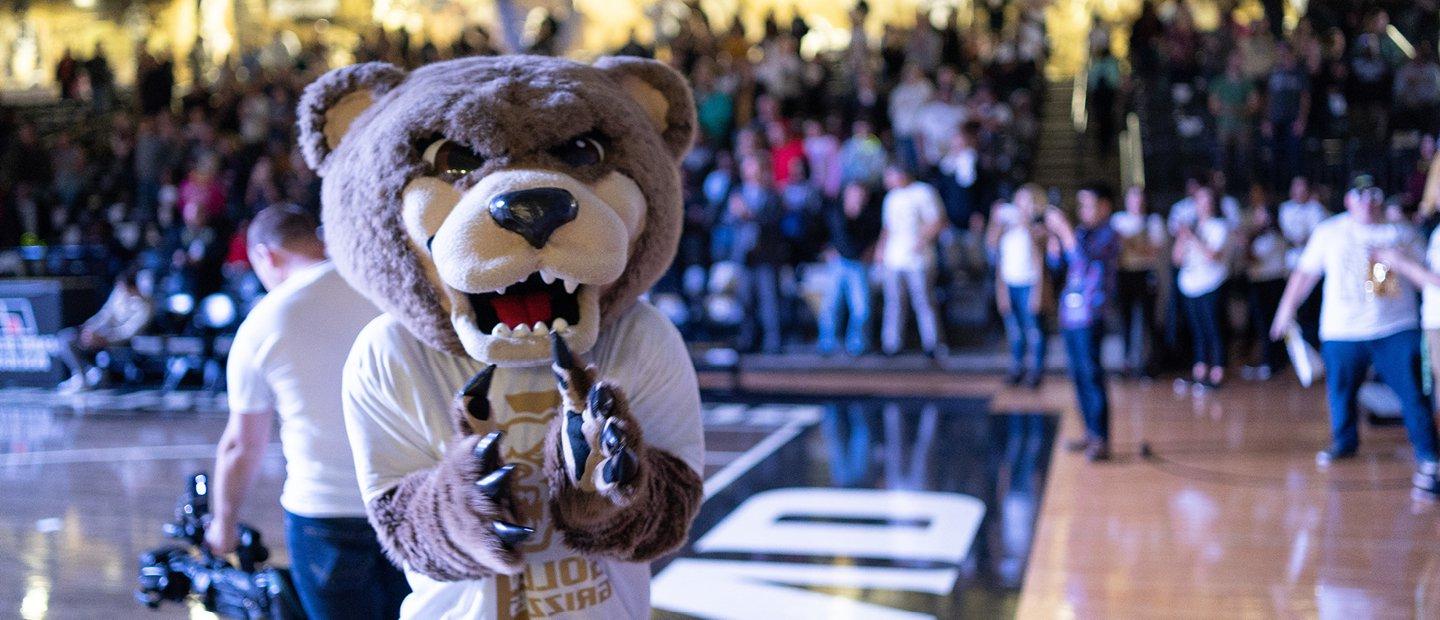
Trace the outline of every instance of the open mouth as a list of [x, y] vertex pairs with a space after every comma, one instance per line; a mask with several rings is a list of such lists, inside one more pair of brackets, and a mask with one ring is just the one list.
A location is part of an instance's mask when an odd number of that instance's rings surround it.
[[481, 332], [494, 336], [511, 336], [548, 335], [553, 332], [563, 332], [580, 321], [579, 284], [536, 272], [531, 274], [527, 279], [499, 290], [485, 293], [467, 293], [476, 321], [476, 326]]

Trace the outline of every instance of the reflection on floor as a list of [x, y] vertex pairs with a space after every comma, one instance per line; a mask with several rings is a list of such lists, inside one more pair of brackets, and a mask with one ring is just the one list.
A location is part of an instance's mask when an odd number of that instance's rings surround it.
[[773, 434], [784, 439], [755, 446], [756, 458], [741, 457], [746, 469], [720, 489], [707, 483], [707, 497], [690, 544], [674, 560], [659, 566], [652, 596], [661, 616], [686, 615], [711, 618], [812, 617], [822, 608], [829, 617], [901, 618], [1010, 617], [1015, 611], [1056, 426], [1054, 417], [1035, 414], [987, 415], [985, 402], [977, 399], [866, 399], [858, 397], [791, 411], [819, 419], [797, 432]]
[[[956, 614], [1011, 615], [1017, 602], [1055, 426], [1053, 417], [1027, 414], [987, 416], [982, 399], [856, 399], [831, 402], [706, 401], [706, 500], [691, 543], [674, 561], [658, 565], [654, 600], [662, 615], [754, 615], [759, 610], [736, 605], [738, 601], [763, 602], [772, 612], [787, 604], [853, 609], [869, 617], [950, 617]], [[40, 618], [143, 617], [204, 617], [202, 610], [171, 607], [150, 615], [132, 601], [137, 554], [163, 543], [160, 526], [169, 520], [187, 474], [211, 468], [214, 446], [226, 419], [211, 396], [164, 399], [153, 393], [98, 393], [78, 400], [38, 391], [0, 391], [0, 557], [0, 617]], [[243, 518], [267, 534], [278, 564], [286, 564], [278, 499], [284, 464], [276, 444], [264, 461]]]

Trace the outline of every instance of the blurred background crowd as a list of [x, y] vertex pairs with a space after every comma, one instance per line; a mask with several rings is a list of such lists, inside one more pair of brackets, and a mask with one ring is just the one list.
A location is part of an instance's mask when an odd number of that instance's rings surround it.
[[[940, 361], [959, 349], [995, 350], [999, 325], [1007, 328], [1013, 380], [1039, 383], [1059, 278], [1042, 259], [1049, 242], [1040, 215], [1050, 206], [1072, 212], [1079, 181], [1095, 178], [1114, 188], [1114, 227], [1123, 239], [1111, 329], [1122, 336], [1123, 367], [1139, 375], [1190, 365], [1197, 327], [1185, 311], [1185, 269], [1218, 269], [1218, 331], [1238, 338], [1249, 376], [1268, 377], [1284, 357], [1254, 336], [1272, 313], [1295, 253], [1360, 172], [1386, 192], [1390, 216], [1432, 227], [1439, 189], [1430, 175], [1440, 121], [1440, 66], [1435, 61], [1436, 0], [1399, 3], [1314, 1], [1287, 22], [1277, 2], [1263, 2], [1263, 12], [1224, 11], [1217, 28], [1200, 30], [1185, 2], [1143, 3], [1136, 18], [1117, 23], [1095, 16], [1076, 88], [1046, 79], [1050, 47], [1044, 3], [980, 3], [974, 20], [934, 19], [929, 11], [876, 31], [865, 0], [850, 9], [850, 44], [832, 51], [801, 53], [808, 22], [769, 16], [758, 30], [689, 2], [679, 28], [657, 40], [631, 39], [611, 53], [661, 57], [691, 80], [701, 124], [696, 147], [683, 164], [686, 226], [676, 265], [651, 297], [695, 342], [767, 354], [861, 355], [919, 350]], [[84, 323], [63, 338], [76, 389], [118, 377], [93, 369], [95, 354], [147, 335], [223, 335], [264, 292], [248, 267], [242, 231], [257, 210], [281, 203], [318, 211], [318, 180], [297, 155], [293, 113], [299, 90], [327, 67], [331, 53], [316, 42], [280, 60], [251, 52], [190, 74], [214, 76], [181, 88], [173, 58], [140, 53], [133, 84], [117, 84], [104, 48], [66, 54], [54, 68], [61, 105], [0, 107], [0, 275], [93, 278], [102, 293], [67, 310], [67, 323]], [[373, 28], [351, 52], [357, 61], [382, 60], [404, 66], [499, 51], [486, 29], [475, 25], [444, 47], [403, 29]], [[1044, 168], [1046, 110], [1072, 111], [1084, 156], [1068, 185]], [[541, 54], [566, 53], [566, 22], [552, 15], [520, 51]], [[1225, 250], [1196, 259], [1187, 251], [1202, 220], [1227, 223], [1205, 243]]]

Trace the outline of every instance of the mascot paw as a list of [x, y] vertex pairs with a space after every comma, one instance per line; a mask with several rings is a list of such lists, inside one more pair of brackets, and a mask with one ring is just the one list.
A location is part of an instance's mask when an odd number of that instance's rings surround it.
[[617, 505], [628, 504], [635, 491], [641, 473], [639, 455], [643, 449], [639, 425], [630, 414], [626, 398], [618, 388], [596, 378], [595, 368], [582, 366], [559, 335], [552, 333], [553, 366], [563, 403], [563, 418], [558, 426], [560, 459], [566, 480], [574, 488], [599, 494]]
[[457, 517], [465, 521], [459, 529], [467, 551], [488, 568], [500, 573], [515, 574], [523, 570], [523, 561], [517, 548], [534, 533], [533, 529], [514, 522], [509, 482], [516, 466], [501, 463], [499, 447], [504, 433], [496, 431], [480, 437], [471, 436], [460, 442], [446, 463], [445, 469], [456, 498], [463, 500], [468, 512]]

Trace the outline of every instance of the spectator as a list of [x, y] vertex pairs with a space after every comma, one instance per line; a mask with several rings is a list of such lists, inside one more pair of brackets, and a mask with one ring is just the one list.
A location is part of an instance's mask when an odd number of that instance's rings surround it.
[[1144, 188], [1133, 186], [1126, 191], [1124, 198], [1124, 209], [1111, 216], [1110, 225], [1119, 238], [1121, 247], [1116, 278], [1116, 305], [1121, 321], [1126, 367], [1131, 373], [1148, 375], [1151, 371], [1151, 344], [1155, 321], [1158, 292], [1158, 270], [1160, 257], [1167, 241], [1165, 223], [1158, 214], [1148, 212], [1148, 201]]
[[1283, 292], [1288, 273], [1286, 263], [1287, 243], [1272, 213], [1263, 184], [1255, 183], [1251, 189], [1248, 216], [1244, 233], [1247, 263], [1249, 320], [1256, 345], [1256, 363], [1252, 366], [1255, 379], [1268, 380], [1284, 363], [1285, 351], [1280, 344], [1268, 338], [1268, 331]]
[[872, 132], [869, 121], [859, 120], [854, 123], [851, 135], [842, 146], [839, 157], [840, 161], [842, 183], [846, 184], [858, 182], [872, 187], [879, 187], [888, 158], [883, 146], [878, 138]]
[[932, 98], [934, 87], [920, 66], [913, 64], [906, 64], [902, 70], [902, 82], [892, 90], [889, 100], [889, 111], [891, 128], [895, 143], [896, 156], [903, 167], [909, 170], [919, 170], [920, 158], [918, 139], [920, 130], [919, 121], [921, 108]]
[[[996, 296], [997, 308], [1003, 318], [1011, 351], [1010, 371], [1006, 381], [1011, 385], [1025, 384], [1030, 387], [1038, 387], [1045, 369], [1046, 337], [1041, 311], [1046, 289], [1043, 276], [1045, 230], [1042, 218], [1043, 190], [1037, 185], [1029, 184], [1016, 191], [1012, 204], [996, 204], [986, 235], [987, 245], [996, 256]], [[1026, 366], [1027, 352], [1033, 361]]]
[[741, 161], [741, 179], [727, 197], [727, 209], [720, 226], [731, 230], [728, 254], [730, 260], [743, 267], [738, 283], [742, 306], [753, 310], [745, 313], [738, 339], [739, 348], [744, 351], [762, 350], [767, 353], [779, 353], [782, 343], [780, 297], [778, 269], [787, 259], [786, 247], [780, 226], [784, 208], [774, 187], [770, 161], [766, 155], [756, 154]]
[[1090, 462], [1107, 460], [1109, 456], [1109, 407], [1105, 371], [1101, 361], [1101, 344], [1103, 336], [1103, 315], [1112, 293], [1110, 289], [1120, 251], [1118, 237], [1108, 223], [1114, 194], [1102, 184], [1090, 184], [1077, 193], [1079, 224], [1073, 227], [1058, 208], [1049, 208], [1044, 215], [1045, 225], [1051, 235], [1049, 255], [1054, 266], [1063, 268], [1064, 280], [1060, 295], [1058, 315], [1077, 399], [1086, 430], [1084, 439], [1070, 442], [1066, 447], [1073, 451], [1082, 451]]
[[1412, 129], [1427, 133], [1435, 132], [1437, 125], [1436, 117], [1440, 115], [1440, 67], [1434, 60], [1434, 43], [1424, 42], [1415, 48], [1415, 55], [1397, 72], [1394, 85], [1395, 129]]
[[1414, 487], [1432, 494], [1437, 488], [1437, 439], [1430, 403], [1423, 397], [1420, 378], [1421, 343], [1415, 294], [1407, 280], [1396, 281], [1388, 268], [1395, 265], [1409, 278], [1418, 275], [1405, 268], [1408, 259], [1419, 254], [1415, 232], [1409, 226], [1382, 221], [1382, 194], [1366, 177], [1358, 178], [1344, 199], [1346, 212], [1323, 223], [1316, 229], [1288, 282], [1269, 335], [1274, 339], [1282, 339], [1292, 327], [1296, 309], [1323, 276], [1325, 291], [1320, 328], [1332, 429], [1332, 445], [1317, 454], [1317, 464], [1322, 467], [1355, 456], [1359, 445], [1357, 426], [1356, 395], [1370, 368], [1396, 393], [1417, 463]]
[[1289, 45], [1281, 45], [1278, 49], [1276, 66], [1266, 80], [1266, 112], [1261, 125], [1261, 132], [1268, 143], [1273, 170], [1272, 179], [1288, 179], [1300, 173], [1302, 139], [1305, 134], [1305, 123], [1309, 116], [1310, 96], [1309, 78], [1303, 69], [1298, 66], [1294, 51]]
[[941, 343], [938, 320], [931, 296], [931, 287], [935, 261], [933, 245], [945, 223], [943, 208], [937, 192], [931, 185], [915, 180], [912, 174], [896, 163], [885, 168], [885, 183], [888, 190], [883, 203], [883, 227], [879, 245], [885, 280], [882, 337], [882, 350], [888, 355], [898, 354], [903, 345], [905, 321], [904, 307], [907, 297], [916, 319], [923, 353], [933, 358], [938, 355]]
[[1195, 361], [1192, 367], [1192, 377], [1197, 386], [1218, 387], [1224, 380], [1226, 361], [1226, 347], [1223, 339], [1222, 288], [1229, 276], [1229, 252], [1231, 229], [1229, 223], [1217, 216], [1213, 190], [1202, 186], [1194, 197], [1196, 219], [1195, 224], [1178, 229], [1172, 257], [1179, 269], [1178, 286], [1195, 343]]
[[1253, 126], [1253, 115], [1258, 106], [1259, 98], [1255, 90], [1253, 82], [1242, 74], [1242, 60], [1240, 55], [1232, 54], [1227, 64], [1226, 72], [1211, 81], [1209, 107], [1216, 120], [1216, 155], [1217, 167], [1232, 178], [1244, 178], [1244, 172], [1248, 170], [1249, 163], [1246, 158], [1251, 148], [1251, 134]]
[[880, 210], [871, 190], [860, 182], [845, 185], [839, 205], [826, 210], [825, 218], [830, 240], [827, 258], [831, 268], [832, 287], [827, 296], [819, 318], [819, 351], [825, 355], [833, 354], [840, 344], [839, 318], [842, 308], [848, 311], [848, 324], [844, 343], [845, 351], [852, 356], [864, 355], [869, 347], [869, 321], [871, 306], [870, 265], [875, 244], [881, 233]]
[[72, 375], [59, 385], [62, 392], [75, 392], [97, 386], [102, 378], [98, 369], [93, 368], [89, 360], [94, 353], [110, 346], [124, 344], [147, 327], [154, 311], [152, 300], [138, 289], [136, 269], [128, 269], [117, 278], [111, 293], [99, 311], [77, 328], [66, 328], [57, 333], [57, 353]]

